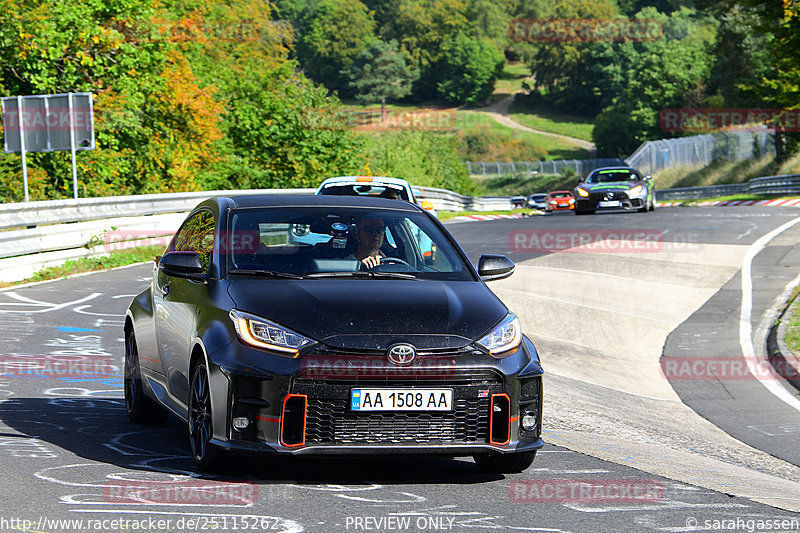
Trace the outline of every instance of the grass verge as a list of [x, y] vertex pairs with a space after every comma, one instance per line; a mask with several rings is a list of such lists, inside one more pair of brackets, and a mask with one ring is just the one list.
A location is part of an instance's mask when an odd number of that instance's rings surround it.
[[592, 132], [594, 125], [591, 119], [552, 112], [543, 107], [536, 107], [532, 108], [526, 105], [517, 103], [520, 98], [516, 98], [509, 109], [509, 117], [519, 123], [530, 128], [571, 137], [592, 142]]
[[14, 282], [0, 282], [0, 287], [7, 287], [27, 283], [62, 278], [72, 275], [87, 272], [103, 270], [138, 263], [150, 261], [156, 256], [163, 252], [163, 246], [155, 245], [122, 250], [116, 250], [111, 252], [106, 256], [92, 257], [66, 261], [63, 265], [43, 268], [29, 278]]
[[742, 183], [757, 177], [773, 175], [775, 171], [775, 156], [768, 156], [758, 159], [753, 159], [733, 162], [724, 160], [717, 160], [705, 167], [675, 167], [655, 173], [653, 180], [657, 189], [704, 186], [723, 184]]
[[494, 215], [499, 214], [518, 215], [532, 211], [528, 209], [516, 209], [514, 210], [502, 210], [480, 211], [460, 211], [456, 212], [448, 211], [438, 211], [438, 219], [443, 222], [460, 216], [477, 215]]
[[784, 340], [789, 349], [794, 353], [800, 353], [800, 305], [796, 305], [796, 302], [792, 304], [792, 309], [790, 314], [788, 317], [788, 322], [786, 325]]
[[464, 134], [475, 132], [492, 135], [492, 143], [485, 154], [464, 153], [463, 156], [474, 161], [527, 161], [563, 159], [584, 159], [589, 156], [589, 152], [568, 140], [522, 130], [513, 129], [499, 123], [486, 114], [470, 111], [457, 111], [456, 120], [457, 129]]

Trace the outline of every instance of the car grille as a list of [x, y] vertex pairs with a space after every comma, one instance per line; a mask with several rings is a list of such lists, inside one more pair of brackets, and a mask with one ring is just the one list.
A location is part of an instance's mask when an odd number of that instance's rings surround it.
[[627, 193], [623, 191], [605, 191], [603, 192], [590, 192], [589, 199], [596, 202], [603, 201], [611, 201], [615, 200], [624, 201], [629, 199]]
[[[438, 388], [445, 387], [453, 389], [453, 410], [448, 412], [431, 411], [409, 412], [355, 412], [350, 409], [350, 391], [354, 384], [335, 384], [305, 380], [296, 380], [292, 388], [294, 393], [308, 395], [308, 406], [306, 424], [306, 444], [323, 445], [355, 445], [378, 444], [390, 445], [441, 444], [470, 444], [487, 442], [489, 434], [489, 395], [503, 391], [502, 383], [497, 377], [489, 381], [482, 379], [471, 385], [454, 385], [450, 382], [425, 383], [425, 387]], [[380, 388], [403, 387], [420, 383], [385, 382], [380, 384]]]

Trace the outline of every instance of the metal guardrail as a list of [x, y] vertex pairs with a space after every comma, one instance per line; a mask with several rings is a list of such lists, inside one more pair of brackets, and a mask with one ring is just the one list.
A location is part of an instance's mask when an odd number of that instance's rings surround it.
[[[137, 236], [149, 238], [167, 237], [173, 234], [187, 213], [205, 198], [216, 195], [236, 195], [258, 193], [283, 194], [312, 194], [316, 189], [283, 189], [279, 190], [258, 190], [214, 191], [35, 202], [0, 205], [0, 231], [0, 253], [0, 281], [12, 281], [30, 276], [35, 270], [70, 259], [101, 254], [109, 248], [123, 247], [124, 243], [103, 241], [111, 230], [136, 242]], [[762, 194], [800, 194], [800, 174], [755, 178], [750, 183], [657, 190], [658, 200], [674, 200], [697, 199], [743, 193]], [[436, 209], [453, 211], [472, 210], [479, 211], [512, 209], [511, 197], [478, 197], [464, 196], [449, 190], [418, 186], [422, 191], [422, 197], [433, 203]]]
[[657, 190], [658, 200], [689, 200], [718, 197], [739, 194], [766, 194], [770, 195], [787, 194], [800, 194], [800, 174], [785, 175], [756, 178], [746, 183], [696, 187], [692, 187]]
[[0, 204], [0, 230], [76, 222], [83, 222], [118, 217], [151, 215], [169, 213], [187, 212], [203, 200], [215, 195], [235, 195], [261, 193], [278, 194], [313, 194], [314, 188], [292, 189], [220, 191], [208, 191], [111, 197], [56, 200]]

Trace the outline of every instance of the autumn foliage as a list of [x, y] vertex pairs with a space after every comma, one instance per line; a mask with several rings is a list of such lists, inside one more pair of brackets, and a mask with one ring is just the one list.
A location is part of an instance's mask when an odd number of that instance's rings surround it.
[[[313, 127], [324, 117], [335, 117], [338, 101], [297, 72], [297, 64], [289, 58], [293, 40], [292, 27], [272, 20], [270, 4], [261, 0], [232, 0], [222, 3], [187, 0], [80, 0], [0, 0], [0, 96], [93, 92], [97, 150], [78, 153], [79, 193], [82, 197], [228, 188], [261, 188], [314, 185], [329, 175], [354, 171], [364, 165], [362, 141], [332, 119], [326, 128]], [[68, 152], [28, 154], [31, 200], [71, 197], [71, 167]], [[18, 154], [0, 154], [0, 202], [22, 200], [22, 162]]]

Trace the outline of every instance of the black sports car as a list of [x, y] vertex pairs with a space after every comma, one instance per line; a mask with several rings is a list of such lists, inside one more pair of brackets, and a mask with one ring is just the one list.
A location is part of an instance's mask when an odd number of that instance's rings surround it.
[[636, 210], [640, 212], [654, 211], [656, 202], [655, 192], [650, 176], [642, 176], [636, 169], [629, 167], [608, 167], [597, 169], [591, 172], [587, 178], [574, 189], [575, 204], [574, 211], [576, 215], [593, 213], [597, 210], [617, 209]]
[[[186, 422], [191, 450], [197, 464], [204, 469], [217, 469], [226, 453], [319, 454], [415, 453], [472, 456], [482, 468], [500, 473], [527, 469], [541, 445], [542, 369], [534, 344], [521, 333], [519, 320], [483, 283], [511, 275], [515, 266], [506, 256], [482, 255], [477, 271], [442, 224], [419, 206], [385, 199], [329, 196], [241, 196], [212, 198], [200, 204], [185, 220], [155, 268], [152, 284], [132, 300], [125, 321], [125, 397], [128, 416], [137, 423], [162, 423], [170, 411]], [[436, 254], [423, 255], [419, 242], [434, 242]]]

